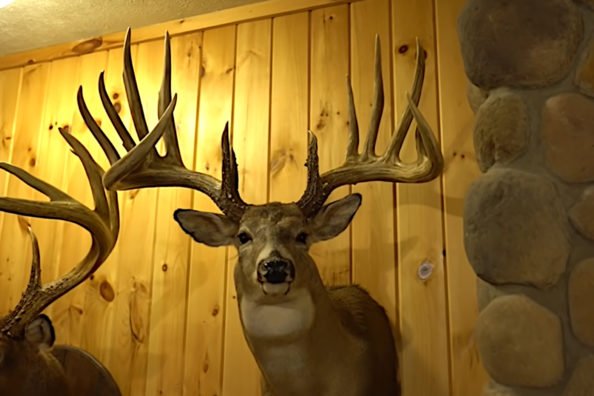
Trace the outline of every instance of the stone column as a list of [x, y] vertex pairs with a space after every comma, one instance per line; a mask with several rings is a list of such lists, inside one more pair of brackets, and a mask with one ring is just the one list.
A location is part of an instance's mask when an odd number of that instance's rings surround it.
[[492, 380], [484, 392], [484, 396], [594, 396], [594, 0], [469, 0], [459, 19], [459, 34], [466, 72], [470, 82], [468, 98], [476, 114], [474, 139], [477, 162], [483, 174], [471, 187], [466, 198], [464, 216], [464, 236], [467, 255], [479, 279], [479, 304], [481, 309], [476, 328], [476, 340], [482, 361]]

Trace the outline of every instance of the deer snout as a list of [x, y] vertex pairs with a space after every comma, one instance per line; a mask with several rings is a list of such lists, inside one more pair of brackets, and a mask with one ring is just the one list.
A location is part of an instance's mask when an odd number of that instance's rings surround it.
[[258, 265], [257, 274], [259, 282], [266, 282], [276, 284], [287, 282], [291, 282], [294, 278], [295, 272], [294, 266], [292, 262], [281, 257], [272, 257], [262, 260]]

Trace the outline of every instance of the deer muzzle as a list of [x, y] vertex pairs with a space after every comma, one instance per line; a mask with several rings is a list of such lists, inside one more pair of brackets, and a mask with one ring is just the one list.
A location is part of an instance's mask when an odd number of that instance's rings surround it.
[[273, 284], [289, 283], [293, 281], [295, 274], [295, 269], [293, 263], [290, 261], [281, 257], [270, 257], [263, 260], [258, 264], [257, 273], [258, 282], [262, 283], [266, 282]]

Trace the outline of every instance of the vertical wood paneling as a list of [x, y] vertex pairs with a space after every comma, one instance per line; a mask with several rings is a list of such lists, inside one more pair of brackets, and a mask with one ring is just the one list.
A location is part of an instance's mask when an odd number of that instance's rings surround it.
[[[44, 112], [45, 98], [47, 93], [50, 64], [44, 63], [23, 67], [19, 99], [14, 118], [14, 125], [13, 148], [11, 159], [11, 163], [33, 173], [37, 172], [36, 162], [38, 145]], [[2, 233], [0, 239], [0, 262], [4, 264], [2, 291], [7, 295], [2, 298], [5, 309], [13, 309], [24, 290], [29, 275], [31, 252], [30, 241], [18, 225], [16, 216], [7, 214], [4, 218]], [[32, 191], [28, 186], [11, 176], [8, 181], [6, 192], [7, 196], [23, 198], [43, 198], [41, 194]], [[54, 267], [42, 259], [42, 273], [44, 280]]]
[[[78, 79], [80, 58], [69, 58], [61, 60], [53, 61], [50, 66], [47, 96], [45, 102], [38, 142], [37, 155], [32, 158], [36, 168], [35, 175], [59, 188], [65, 191], [64, 172], [70, 160], [77, 160], [70, 152], [69, 147], [59, 133], [58, 128], [70, 129], [76, 109], [76, 91], [78, 87]], [[61, 246], [63, 239], [65, 225], [62, 221], [34, 219], [30, 221], [39, 241], [41, 259], [47, 269], [44, 277], [45, 281], [53, 280], [68, 272], [85, 255], [77, 256], [77, 252], [62, 254]], [[57, 342], [64, 343], [76, 342], [79, 340], [71, 340], [71, 332], [76, 330], [82, 311], [80, 302], [81, 290], [77, 289], [68, 293], [50, 306], [48, 310], [51, 316], [56, 332]]]
[[[400, 320], [402, 336], [401, 370], [404, 396], [426, 395], [445, 396], [450, 395], [449, 387], [447, 309], [441, 207], [441, 186], [440, 179], [417, 185], [397, 184], [397, 211], [399, 274]], [[392, 2], [392, 31], [395, 114], [400, 117], [407, 105], [405, 94], [411, 90], [415, 66], [415, 40], [417, 36], [427, 52], [424, 84], [420, 105], [421, 111], [438, 136], [436, 56], [433, 22], [433, 2], [426, 0], [413, 2], [403, 1]], [[401, 156], [404, 160], [415, 161], [417, 155], [411, 129]], [[425, 263], [433, 267], [429, 278], [422, 280], [418, 275], [419, 267]]]
[[[114, 277], [116, 296], [110, 333], [111, 340], [106, 362], [124, 393], [130, 395], [145, 395], [149, 323], [151, 280], [151, 263], [153, 247], [155, 199], [156, 192], [151, 190], [120, 192], [121, 224], [118, 248], [112, 255], [117, 271]], [[122, 80], [123, 54], [121, 50], [110, 50], [108, 58], [108, 64], [105, 77], [108, 93], [118, 108], [125, 125], [134, 133]], [[137, 45], [131, 48], [133, 62], [137, 65], [136, 73], [141, 91], [149, 81], [143, 68], [150, 64], [146, 43], [143, 52]], [[149, 98], [143, 100], [146, 106], [149, 122], [153, 122], [150, 109], [155, 112], [156, 106], [149, 108], [146, 104], [150, 97], [155, 102], [156, 91], [146, 92]], [[103, 114], [103, 126], [113, 135], [107, 117]], [[160, 65], [156, 63], [155, 70]]]
[[[236, 71], [233, 113], [233, 145], [237, 156], [239, 176], [239, 189], [243, 199], [250, 203], [265, 203], [268, 199], [268, 164], [269, 124], [271, 44], [271, 19], [237, 25]], [[233, 274], [237, 256], [236, 249], [231, 247], [227, 265], [227, 292], [225, 317], [224, 378], [224, 389], [226, 393], [239, 392], [243, 395], [259, 395], [260, 374], [242, 333]]]
[[[353, 222], [353, 282], [364, 286], [371, 294], [386, 310], [392, 323], [396, 328], [398, 322], [396, 288], [396, 261], [394, 243], [395, 238], [393, 184], [381, 182], [373, 182], [354, 186], [353, 191], [363, 194], [363, 203]], [[376, 34], [380, 36], [382, 53], [382, 69], [384, 82], [385, 104], [377, 142], [377, 151], [382, 152], [387, 146], [393, 131], [392, 100], [392, 78], [390, 56], [390, 13], [389, 0], [371, 0], [351, 4], [351, 78], [361, 137], [360, 146], [362, 147], [370, 120], [373, 96], [374, 66], [374, 43]], [[397, 327], [394, 334], [399, 335]]]
[[[187, 395], [202, 394], [208, 395], [223, 394], [221, 387], [223, 364], [222, 355], [225, 309], [226, 247], [212, 248], [193, 242], [191, 246], [191, 259], [189, 277], [188, 316], [186, 327], [187, 339], [186, 350], [191, 352], [186, 354], [185, 374]], [[201, 73], [198, 108], [198, 128], [196, 140], [195, 169], [220, 178], [221, 168], [221, 134], [226, 123], [231, 119], [233, 91], [235, 53], [235, 26], [204, 31], [200, 75]], [[193, 207], [198, 210], [217, 212], [216, 206], [202, 193], [194, 193]]]
[[[113, 275], [116, 267], [113, 254], [95, 273], [93, 277], [79, 286], [83, 298], [81, 302], [82, 313], [78, 328], [70, 330], [73, 335], [76, 329], [78, 333], [74, 337], [79, 340], [76, 344], [81, 346], [102, 361], [106, 361], [109, 343], [108, 333], [104, 329], [111, 329], [112, 310], [114, 305], [115, 293]], [[83, 89], [87, 106], [96, 119], [101, 121], [103, 113], [103, 108], [98, 96], [97, 85], [99, 73], [107, 68], [108, 55], [106, 51], [81, 56], [80, 67], [80, 85]], [[65, 171], [65, 179], [66, 187], [70, 194], [74, 196], [89, 207], [93, 207], [92, 195], [88, 183], [82, 183], [85, 178], [84, 170], [79, 160], [73, 157]], [[107, 170], [108, 161], [77, 111], [72, 124], [71, 133], [81, 141], [101, 166]], [[88, 243], [81, 243], [81, 237], [89, 240], [88, 233], [76, 226], [66, 225], [64, 231], [64, 240], [62, 250], [76, 252], [76, 256], [81, 257], [88, 247]], [[103, 127], [108, 123], [102, 122]]]
[[[220, 178], [220, 136], [226, 122], [231, 121], [232, 139], [239, 163], [241, 195], [247, 202], [293, 201], [301, 197], [306, 183], [307, 128], [318, 135], [321, 172], [344, 162], [348, 120], [345, 77], [350, 72], [361, 133], [365, 135], [370, 117], [373, 86], [373, 45], [375, 33], [382, 39], [385, 103], [377, 150], [382, 153], [406, 106], [405, 93], [411, 89], [415, 60], [415, 36], [419, 37], [428, 54], [421, 109], [436, 133], [439, 126], [447, 169], [442, 180], [420, 185], [362, 184], [351, 189], [363, 194], [363, 202], [350, 231], [311, 250], [325, 281], [330, 284], [358, 283], [386, 308], [399, 339], [403, 396], [451, 396], [479, 394], [485, 379], [472, 337], [476, 314], [475, 277], [465, 258], [462, 241], [462, 203], [467, 188], [478, 172], [472, 157], [471, 114], [466, 104], [464, 79], [454, 22], [465, 0], [447, 4], [437, 1], [365, 0], [177, 36], [172, 40], [173, 92], [179, 93], [175, 116], [185, 165]], [[84, 346], [108, 366], [125, 395], [184, 395], [259, 396], [260, 375], [242, 334], [233, 279], [237, 251], [232, 248], [209, 248], [191, 241], [171, 218], [178, 206], [218, 212], [207, 196], [182, 189], [145, 189], [120, 193], [122, 225], [120, 239], [112, 255], [93, 278], [50, 308], [61, 341]], [[0, 160], [7, 160], [65, 188], [88, 205], [92, 201], [80, 165], [57, 133], [57, 126], [68, 125], [104, 166], [106, 161], [76, 112], [75, 91], [79, 83], [83, 85], [88, 106], [110, 136], [116, 136], [98, 98], [96, 84], [100, 69], [106, 68], [106, 86], [126, 125], [131, 125], [122, 79], [122, 51], [117, 49], [0, 72]], [[12, 215], [0, 216], [0, 315], [16, 304], [25, 284], [30, 256], [29, 242]], [[68, 270], [83, 255], [90, 238], [76, 227], [35, 220], [35, 231], [41, 234], [44, 280]], [[157, 97], [162, 75], [163, 41], [153, 40], [132, 47], [133, 57], [149, 127], [157, 122]], [[13, 178], [0, 174], [0, 189], [11, 197], [41, 197]], [[417, 275], [418, 266], [426, 261], [433, 265], [432, 275], [424, 282]], [[415, 160], [412, 132], [404, 148], [403, 159]], [[345, 187], [330, 200], [349, 192]]]
[[[7, 162], [11, 162], [12, 150], [15, 134], [15, 123], [23, 73], [23, 68], [0, 71], [0, 161]], [[0, 251], [0, 287], [4, 289], [12, 281], [10, 276], [12, 264], [4, 258], [7, 258]], [[0, 315], [1, 315], [13, 308], [9, 296], [3, 296], [0, 299]], [[7, 192], [9, 177], [7, 173], [2, 171], [0, 174], [0, 192], [4, 197]], [[12, 217], [12, 215], [6, 215], [0, 212], [0, 235], [5, 239], [4, 229], [3, 225], [5, 216]], [[0, 242], [0, 247], [5, 247], [7, 246]]]
[[[173, 219], [172, 215], [176, 208], [182, 207], [187, 208], [191, 206], [192, 200], [191, 190], [186, 189], [159, 189], [156, 219], [155, 249], [153, 260], [153, 290], [151, 300], [151, 316], [148, 361], [147, 394], [182, 394], [184, 378], [184, 364], [187, 281], [190, 247], [190, 240]], [[202, 32], [173, 38], [171, 42], [171, 68], [175, 71], [172, 76], [172, 92], [178, 95], [175, 113], [175, 118], [180, 150], [184, 163], [192, 166], [194, 155], [196, 120], [195, 116], [198, 93], [198, 82], [201, 56]], [[152, 50], [153, 56], [158, 53]], [[157, 72], [154, 77], [160, 76]]]
[[[310, 52], [310, 128], [318, 138], [318, 148], [320, 172], [324, 172], [343, 164], [345, 159], [348, 115], [347, 106], [347, 94], [345, 86], [345, 78], [349, 70], [349, 14], [348, 5], [344, 5], [311, 11]], [[314, 245], [311, 250], [311, 254], [315, 259], [324, 280], [328, 285], [348, 284], [350, 280], [350, 228], [336, 238]], [[328, 203], [349, 194], [349, 186], [338, 189], [329, 197]], [[302, 178], [306, 178], [306, 173], [302, 172]]]
[[443, 214], [445, 221], [445, 246], [447, 266], [450, 335], [450, 354], [452, 395], [472, 395], [481, 393], [487, 377], [481, 364], [473, 335], [478, 309], [476, 301], [476, 276], [466, 258], [463, 241], [463, 202], [470, 184], [477, 179], [480, 173], [474, 155], [472, 126], [474, 117], [468, 104], [466, 96], [466, 79], [459, 46], [456, 21], [467, 0], [454, 0], [446, 4], [440, 1], [435, 1], [439, 83], [439, 106], [441, 122], [443, 151], [446, 164], [443, 180]]
[[272, 75], [270, 121], [271, 125], [270, 158], [270, 191], [269, 200], [274, 201], [288, 202], [298, 200], [305, 188], [306, 180], [303, 165], [306, 159], [307, 147], [309, 80], [308, 58], [309, 50], [309, 16], [308, 12], [274, 18], [273, 23]]

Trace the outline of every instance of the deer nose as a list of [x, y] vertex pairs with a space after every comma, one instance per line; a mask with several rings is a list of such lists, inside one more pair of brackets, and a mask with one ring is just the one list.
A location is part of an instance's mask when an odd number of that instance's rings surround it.
[[290, 261], [283, 258], [273, 257], [261, 261], [258, 267], [258, 280], [261, 282], [265, 281], [274, 284], [293, 281], [295, 271], [293, 265]]

